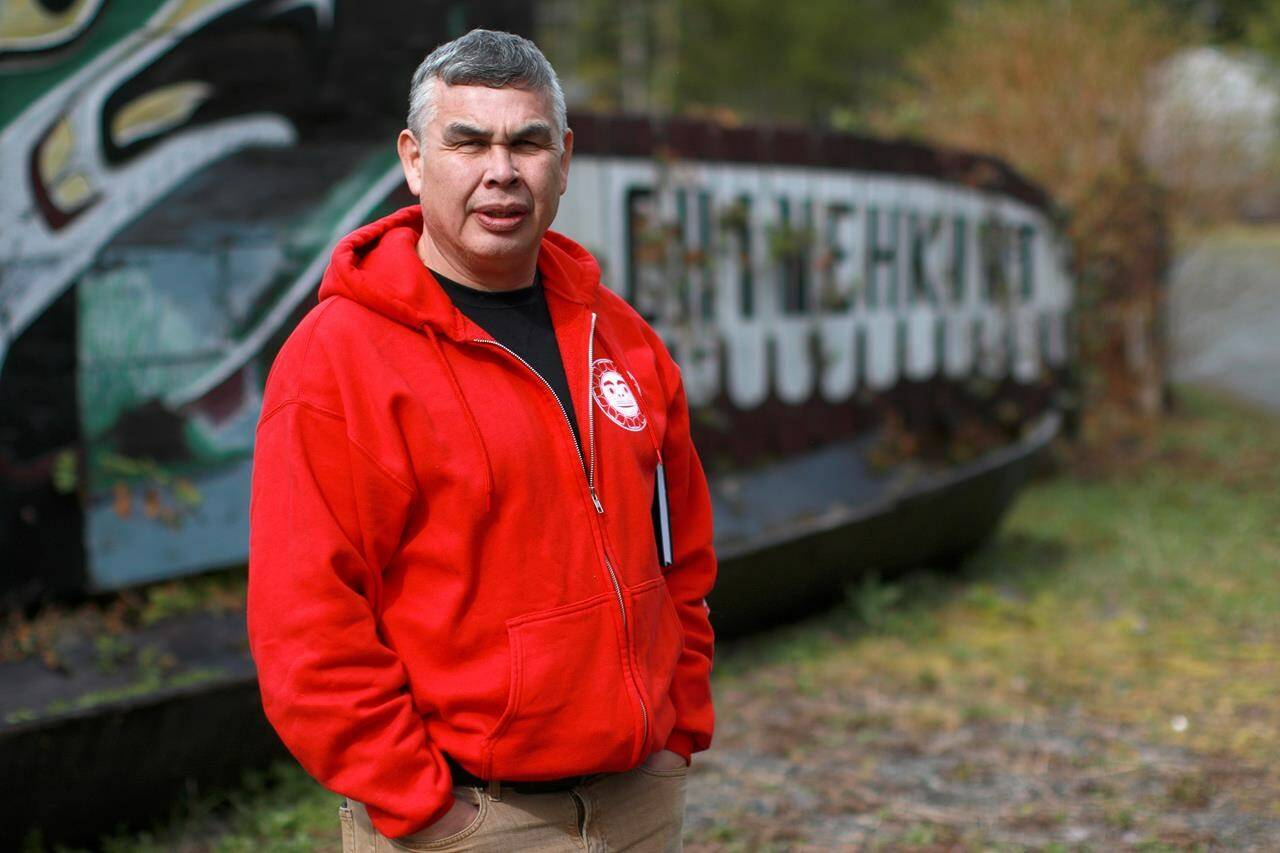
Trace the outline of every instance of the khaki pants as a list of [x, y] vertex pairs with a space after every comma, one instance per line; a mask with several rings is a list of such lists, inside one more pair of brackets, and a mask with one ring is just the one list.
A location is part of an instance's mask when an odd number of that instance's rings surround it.
[[681, 851], [687, 767], [659, 770], [641, 766], [627, 772], [601, 775], [567, 791], [525, 795], [504, 787], [496, 799], [484, 790], [459, 785], [453, 794], [477, 805], [478, 815], [469, 826], [450, 836], [434, 841], [396, 841], [381, 835], [373, 828], [362, 804], [353, 801], [339, 809], [344, 853], [394, 853], [398, 851], [524, 851], [554, 853], [561, 851], [662, 853]]

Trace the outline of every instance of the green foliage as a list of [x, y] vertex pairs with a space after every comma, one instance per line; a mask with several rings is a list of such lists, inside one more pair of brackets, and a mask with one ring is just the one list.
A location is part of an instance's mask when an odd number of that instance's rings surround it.
[[902, 843], [909, 846], [929, 846], [935, 844], [937, 832], [935, 828], [926, 824], [917, 824], [906, 831], [902, 837]]
[[125, 685], [82, 694], [72, 699], [56, 700], [50, 703], [39, 716], [54, 716], [145, 696], [167, 688], [183, 687], [215, 680], [225, 677], [227, 671], [218, 667], [201, 667], [187, 670], [169, 679], [164, 679], [162, 673], [156, 670], [144, 670], [134, 682]]
[[[977, 0], [955, 5], [949, 26], [913, 49], [904, 62], [910, 81], [885, 92], [884, 107], [872, 116], [873, 124], [884, 134], [917, 136], [937, 144], [996, 155], [1045, 188], [1062, 209], [1074, 280], [1082, 439], [1102, 444], [1121, 432], [1141, 429], [1158, 417], [1165, 387], [1164, 338], [1158, 335], [1172, 224], [1207, 206], [1212, 193], [1172, 192], [1173, 184], [1155, 175], [1142, 154], [1148, 141], [1152, 72], [1180, 49], [1203, 40], [1203, 35], [1160, 4], [1114, 0], [1034, 2], [1027, 0]], [[1168, 168], [1178, 175], [1193, 164], [1178, 162]]]
[[847, 605], [862, 624], [873, 630], [885, 629], [890, 623], [894, 609], [903, 599], [904, 590], [901, 585], [882, 581], [878, 573], [873, 571], [866, 574], [855, 584], [850, 585], [846, 590]]
[[642, 4], [611, 0], [564, 0], [554, 24], [539, 38], [564, 76], [584, 83], [593, 107], [664, 112], [711, 112], [722, 110], [755, 120], [798, 120], [825, 124], [874, 98], [880, 87], [899, 73], [899, 60], [906, 48], [929, 36], [946, 21], [951, 0], [921, 0], [908, 4], [877, 0], [852, 3], [836, 0], [781, 4], [767, 0], [659, 0]]
[[1273, 3], [1267, 3], [1256, 9], [1246, 20], [1241, 40], [1243, 44], [1267, 56], [1274, 61], [1280, 61], [1280, 7]]
[[94, 638], [95, 661], [96, 668], [103, 674], [113, 674], [126, 661], [133, 651], [133, 645], [128, 638], [117, 634], [105, 633]]
[[242, 609], [247, 582], [246, 575], [235, 572], [165, 582], [147, 587], [142, 593], [144, 600], [138, 611], [138, 621], [146, 627], [178, 615], [197, 612], [224, 612]]
[[68, 449], [59, 452], [54, 458], [52, 469], [52, 478], [55, 490], [61, 494], [69, 494], [75, 491], [79, 483], [78, 464], [78, 456], [74, 450]]
[[1170, 14], [1206, 31], [1217, 41], [1228, 44], [1248, 43], [1258, 20], [1274, 16], [1275, 6], [1273, 0], [1144, 0], [1147, 4], [1165, 8]]
[[338, 797], [320, 787], [293, 762], [280, 762], [266, 770], [246, 773], [240, 789], [229, 793], [212, 793], [186, 801], [164, 826], [137, 835], [118, 835], [103, 841], [104, 853], [157, 853], [178, 849], [197, 849], [220, 853], [236, 853], [265, 850], [293, 853], [340, 849], [337, 813]]
[[32, 721], [39, 718], [39, 714], [34, 709], [26, 708], [21, 708], [6, 713], [3, 719], [5, 723], [10, 725]]
[[812, 227], [795, 226], [784, 222], [770, 224], [768, 228], [768, 242], [770, 256], [776, 261], [800, 257], [807, 250], [814, 246], [816, 237]]
[[148, 626], [180, 614], [196, 612], [204, 608], [207, 598], [201, 584], [192, 581], [163, 584], [146, 590], [146, 603], [141, 612], [141, 624]]

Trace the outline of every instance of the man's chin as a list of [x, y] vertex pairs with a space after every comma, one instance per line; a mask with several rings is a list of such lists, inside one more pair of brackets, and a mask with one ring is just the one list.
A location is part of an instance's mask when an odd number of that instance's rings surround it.
[[484, 239], [470, 240], [464, 247], [464, 256], [469, 258], [469, 265], [478, 272], [482, 270], [489, 275], [502, 278], [511, 273], [523, 273], [535, 264], [541, 240], [533, 239], [528, 233], [519, 235], [490, 235]]
[[510, 259], [514, 261], [536, 255], [540, 241], [531, 228], [523, 228], [507, 233], [493, 233], [487, 232], [477, 236], [470, 241], [467, 248], [475, 257], [493, 260]]

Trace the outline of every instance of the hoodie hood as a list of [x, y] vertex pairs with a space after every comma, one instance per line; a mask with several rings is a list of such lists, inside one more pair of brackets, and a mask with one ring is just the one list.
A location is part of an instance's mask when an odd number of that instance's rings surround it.
[[[469, 321], [460, 313], [418, 256], [416, 246], [424, 227], [420, 207], [415, 203], [351, 232], [336, 244], [319, 290], [319, 300], [341, 295], [402, 324], [416, 328], [426, 325], [453, 339], [466, 338]], [[594, 305], [600, 283], [600, 265], [581, 245], [556, 232], [548, 231], [541, 241], [537, 262], [547, 293], [588, 306]]]

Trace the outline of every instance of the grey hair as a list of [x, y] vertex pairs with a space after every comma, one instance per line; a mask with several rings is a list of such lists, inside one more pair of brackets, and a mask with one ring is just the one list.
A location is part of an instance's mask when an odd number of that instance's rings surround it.
[[447, 85], [483, 85], [495, 88], [510, 86], [548, 94], [552, 102], [557, 142], [561, 139], [568, 128], [564, 95], [555, 71], [537, 46], [530, 40], [511, 33], [482, 29], [474, 29], [464, 35], [436, 47], [420, 64], [413, 75], [409, 94], [408, 127], [420, 141], [434, 110], [434, 87], [431, 82], [437, 78]]

